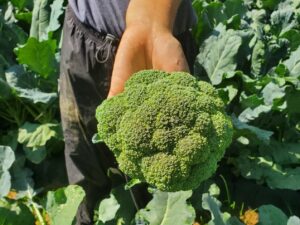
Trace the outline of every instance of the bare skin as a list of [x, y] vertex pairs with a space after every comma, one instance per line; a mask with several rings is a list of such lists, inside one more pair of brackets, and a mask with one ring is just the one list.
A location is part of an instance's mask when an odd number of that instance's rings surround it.
[[189, 71], [187, 62], [183, 52], [182, 47], [178, 40], [173, 36], [172, 32], [176, 14], [181, 0], [131, 0], [128, 7], [126, 17], [126, 28], [122, 37], [120, 43], [116, 56], [113, 70], [110, 90], [108, 96], [108, 98], [118, 94], [123, 91], [126, 80], [135, 72], [145, 69], [154, 69], [163, 70], [168, 72], [175, 71]]

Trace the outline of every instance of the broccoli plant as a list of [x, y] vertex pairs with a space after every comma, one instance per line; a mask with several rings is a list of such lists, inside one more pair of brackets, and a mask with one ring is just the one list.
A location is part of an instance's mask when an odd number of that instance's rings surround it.
[[144, 70], [133, 75], [126, 83], [124, 92], [112, 98], [106, 100], [97, 108], [96, 115], [98, 122], [98, 135], [108, 146], [114, 154], [122, 171], [131, 177], [139, 179], [152, 185], [163, 191], [174, 191], [194, 189], [203, 181], [210, 177], [216, 170], [218, 161], [223, 157], [225, 150], [231, 142], [233, 133], [232, 123], [229, 117], [225, 114], [224, 105], [214, 88], [209, 83], [198, 81], [188, 73], [180, 72], [169, 73], [152, 70]]

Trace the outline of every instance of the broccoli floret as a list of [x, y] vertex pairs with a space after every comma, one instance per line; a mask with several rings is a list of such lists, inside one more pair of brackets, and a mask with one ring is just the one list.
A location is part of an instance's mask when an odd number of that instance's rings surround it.
[[231, 143], [233, 132], [232, 124], [229, 116], [224, 112], [224, 105], [213, 86], [208, 83], [196, 80], [193, 76], [184, 72], [177, 72], [169, 73], [152, 70], [144, 70], [133, 75], [127, 82], [123, 93], [106, 100], [97, 108], [96, 115], [98, 122], [98, 133], [100, 137], [108, 146], [114, 154], [122, 171], [133, 178], [137, 178], [154, 186], [163, 191], [174, 191], [194, 189], [203, 181], [210, 177], [216, 170], [218, 161], [223, 157], [225, 150]]

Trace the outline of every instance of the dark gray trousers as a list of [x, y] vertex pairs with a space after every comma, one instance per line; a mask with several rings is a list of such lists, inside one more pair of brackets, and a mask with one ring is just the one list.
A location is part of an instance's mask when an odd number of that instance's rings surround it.
[[[108, 168], [117, 168], [118, 166], [112, 154], [104, 144], [93, 144], [91, 140], [96, 131], [95, 109], [107, 96], [109, 89], [115, 54], [118, 46], [118, 39], [108, 34], [99, 33], [87, 26], [79, 22], [69, 6], [66, 13], [63, 31], [63, 40], [61, 58], [59, 86], [60, 92], [60, 107], [62, 124], [65, 142], [65, 156], [68, 178], [70, 184], [77, 184], [82, 186], [86, 192], [86, 196], [79, 208], [77, 215], [77, 225], [92, 224], [93, 212], [96, 203], [107, 195], [112, 185], [110, 180], [107, 175]], [[195, 55], [195, 46], [189, 31], [177, 37], [181, 43], [192, 71], [192, 67]]]

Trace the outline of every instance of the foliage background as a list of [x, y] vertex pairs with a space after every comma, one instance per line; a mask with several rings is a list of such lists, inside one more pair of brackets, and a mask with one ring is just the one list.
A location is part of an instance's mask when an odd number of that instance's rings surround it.
[[[130, 191], [124, 189], [124, 184], [112, 190], [110, 196], [101, 202], [96, 210], [95, 224], [214, 224], [218, 225], [229, 224], [300, 224], [300, 129], [300, 0], [226, 0], [222, 1], [194, 0], [193, 4], [198, 16], [198, 25], [192, 30], [199, 49], [195, 65], [194, 75], [210, 82], [216, 87], [227, 106], [227, 111], [232, 117], [235, 128], [235, 139], [220, 164], [219, 168], [214, 177], [203, 183], [197, 190], [184, 192], [164, 193], [149, 187], [153, 198], [145, 209], [136, 209], [130, 196]], [[63, 17], [66, 1], [62, 0], [0, 0], [0, 224], [47, 224], [68, 225], [73, 223], [77, 207], [85, 195], [79, 186], [67, 186], [63, 155], [64, 146], [59, 117], [57, 83], [59, 71], [60, 48]]]

